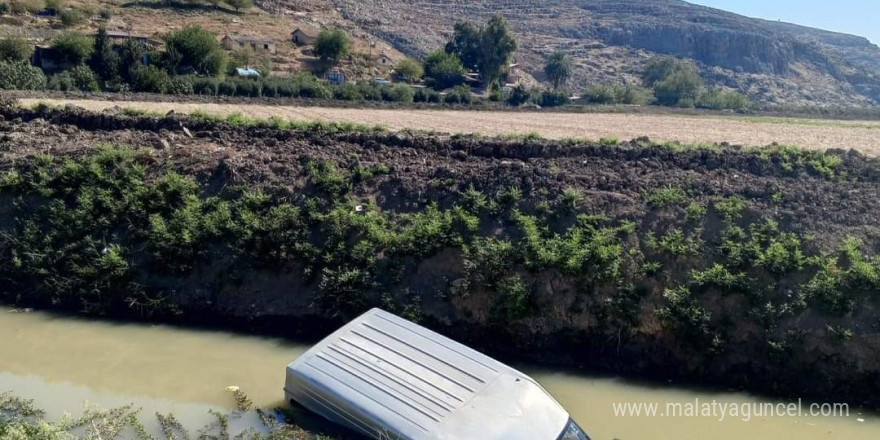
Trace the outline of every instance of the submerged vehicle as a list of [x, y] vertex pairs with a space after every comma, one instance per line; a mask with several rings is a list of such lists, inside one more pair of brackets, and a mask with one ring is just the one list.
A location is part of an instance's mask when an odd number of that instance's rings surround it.
[[298, 404], [327, 419], [371, 438], [387, 440], [590, 440], [561, 405], [530, 377], [470, 348], [397, 316], [379, 309], [372, 309], [333, 333], [287, 366], [285, 401]]

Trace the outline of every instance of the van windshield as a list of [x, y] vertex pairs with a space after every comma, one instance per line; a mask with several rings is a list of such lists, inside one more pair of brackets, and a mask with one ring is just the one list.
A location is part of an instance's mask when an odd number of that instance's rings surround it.
[[557, 440], [591, 440], [587, 435], [579, 426], [573, 419], [569, 419], [569, 421]]

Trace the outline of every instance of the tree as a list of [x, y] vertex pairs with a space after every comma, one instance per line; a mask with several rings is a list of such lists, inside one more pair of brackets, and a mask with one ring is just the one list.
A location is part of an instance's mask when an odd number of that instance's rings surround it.
[[693, 63], [671, 57], [664, 57], [652, 60], [647, 65], [642, 76], [645, 85], [653, 88], [658, 103], [662, 105], [688, 107], [695, 107], [705, 86], [705, 82], [699, 75], [697, 68]]
[[531, 92], [522, 84], [517, 84], [511, 91], [507, 99], [507, 104], [514, 106], [519, 106], [526, 103], [530, 100], [531, 96]]
[[462, 83], [464, 75], [466, 71], [461, 61], [457, 55], [448, 53], [443, 50], [436, 50], [428, 55], [425, 64], [425, 75], [432, 80], [434, 88], [440, 90], [448, 88]]
[[232, 7], [238, 12], [242, 10], [247, 10], [254, 6], [254, 0], [223, 0]]
[[497, 15], [490, 19], [486, 26], [482, 28], [481, 35], [481, 48], [482, 52], [477, 64], [481, 78], [485, 84], [489, 84], [497, 80], [507, 69], [512, 55], [517, 50], [517, 43], [505, 19], [501, 15]]
[[15, 36], [11, 36], [0, 39], [0, 59], [7, 61], [27, 61], [31, 59], [35, 51], [34, 44], [23, 38]]
[[99, 28], [95, 38], [95, 49], [92, 58], [91, 64], [95, 72], [97, 72], [101, 79], [105, 81], [111, 81], [119, 79], [120, 56], [113, 47], [107, 35], [106, 29], [103, 26]]
[[420, 62], [412, 58], [405, 58], [397, 63], [395, 66], [395, 71], [407, 79], [411, 81], [421, 78], [424, 74], [424, 68]]
[[166, 60], [172, 72], [180, 73], [191, 69], [197, 73], [213, 76], [218, 76], [224, 72], [227, 61], [227, 54], [221, 47], [214, 34], [196, 25], [170, 33], [165, 39], [167, 49]]
[[27, 62], [19, 61], [0, 61], [0, 89], [9, 90], [39, 90], [44, 88], [46, 84], [46, 79], [41, 69], [31, 65]]
[[477, 70], [482, 53], [481, 42], [481, 34], [482, 30], [469, 22], [459, 22], [454, 25], [454, 31], [453, 38], [447, 44], [445, 49], [447, 53], [455, 54], [459, 57], [463, 65], [469, 69]]
[[544, 72], [547, 77], [553, 84], [553, 89], [559, 89], [560, 86], [565, 84], [570, 77], [572, 72], [572, 65], [571, 60], [567, 53], [560, 51], [555, 51], [548, 59], [544, 68]]
[[315, 54], [323, 61], [337, 61], [341, 58], [349, 53], [350, 49], [350, 40], [347, 34], [340, 29], [325, 29], [320, 32], [317, 38], [314, 49]]
[[87, 61], [94, 52], [94, 39], [82, 33], [74, 31], [66, 31], [53, 39], [52, 44], [52, 48], [56, 50], [65, 62], [72, 65], [78, 65]]
[[488, 21], [486, 25], [478, 28], [469, 23], [456, 23], [453, 38], [445, 47], [446, 52], [457, 55], [465, 67], [479, 71], [483, 83], [488, 85], [495, 81], [506, 71], [511, 57], [517, 48], [517, 44], [506, 20], [501, 15], [496, 15]]

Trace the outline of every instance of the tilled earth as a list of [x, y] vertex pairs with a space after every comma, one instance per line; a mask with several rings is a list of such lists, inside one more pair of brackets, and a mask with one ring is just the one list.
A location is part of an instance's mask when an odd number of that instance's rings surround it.
[[[611, 215], [641, 216], [645, 211], [644, 193], [661, 187], [682, 187], [696, 199], [740, 195], [750, 200], [757, 211], [774, 215], [788, 229], [817, 234], [818, 242], [836, 243], [844, 235], [875, 236], [880, 219], [876, 206], [880, 196], [880, 161], [851, 150], [828, 150], [843, 159], [840, 171], [842, 179], [827, 179], [804, 172], [786, 171], [783, 163], [732, 147], [719, 152], [710, 151], [674, 152], [661, 147], [650, 147], [646, 139], [618, 146], [590, 144], [563, 145], [549, 141], [514, 141], [438, 136], [414, 136], [403, 133], [365, 134], [340, 134], [304, 133], [201, 122], [178, 116], [163, 119], [126, 117], [111, 109], [100, 114], [75, 109], [54, 113], [47, 121], [39, 112], [16, 110], [7, 113], [0, 125], [0, 167], [6, 167], [27, 156], [42, 153], [57, 155], [80, 155], [102, 145], [120, 145], [151, 149], [157, 163], [170, 163], [178, 169], [208, 181], [222, 163], [232, 183], [298, 187], [303, 158], [325, 158], [344, 164], [387, 165], [395, 170], [394, 177], [370, 194], [390, 209], [416, 209], [427, 200], [453, 200], [459, 191], [470, 186], [499, 191], [515, 184], [556, 193], [570, 187], [584, 190], [588, 208]], [[440, 183], [455, 181], [452, 187]]]
[[185, 113], [200, 111], [223, 116], [235, 113], [262, 119], [273, 117], [295, 121], [351, 122], [385, 127], [392, 131], [425, 130], [443, 133], [478, 134], [489, 136], [520, 135], [535, 133], [549, 139], [582, 138], [596, 140], [603, 138], [630, 139], [646, 135], [656, 142], [675, 141], [690, 143], [726, 142], [737, 145], [764, 146], [775, 143], [810, 149], [853, 148], [870, 155], [880, 155], [880, 124], [876, 121], [843, 121], [787, 118], [745, 117], [718, 114], [691, 116], [676, 114], [599, 113], [576, 113], [537, 111], [479, 111], [409, 108], [333, 108], [317, 106], [255, 104], [251, 103], [114, 101], [73, 99], [45, 99], [23, 98], [20, 104], [28, 106], [41, 102], [56, 105], [72, 104], [93, 111], [113, 111], [119, 107], [162, 113], [170, 112]]

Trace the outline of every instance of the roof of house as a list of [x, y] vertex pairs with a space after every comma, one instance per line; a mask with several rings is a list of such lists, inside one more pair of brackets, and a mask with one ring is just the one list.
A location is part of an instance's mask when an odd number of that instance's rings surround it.
[[317, 37], [320, 33], [320, 29], [312, 26], [306, 25], [301, 25], [295, 29], [292, 33], [299, 32], [307, 36], [313, 37]]
[[234, 41], [244, 43], [274, 43], [274, 40], [266, 38], [249, 36], [239, 35], [225, 35], [224, 38], [228, 38]]
[[107, 36], [113, 38], [124, 38], [145, 39], [149, 39], [150, 37], [145, 35], [135, 34], [126, 31], [116, 30], [109, 30], [105, 32]]

